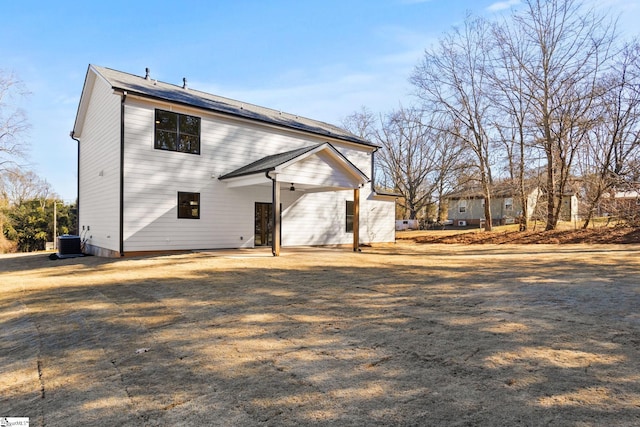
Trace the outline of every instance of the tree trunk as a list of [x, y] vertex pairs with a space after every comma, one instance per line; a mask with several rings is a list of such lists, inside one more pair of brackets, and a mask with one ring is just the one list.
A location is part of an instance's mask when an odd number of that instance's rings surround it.
[[553, 230], [557, 227], [556, 206], [556, 201], [555, 178], [554, 170], [552, 162], [549, 157], [547, 168], [547, 181], [546, 185], [547, 189], [547, 222], [545, 230]]
[[484, 209], [485, 221], [485, 231], [492, 231], [491, 201], [491, 194], [490, 190], [489, 181], [486, 172], [483, 170], [481, 173], [481, 181], [485, 199]]

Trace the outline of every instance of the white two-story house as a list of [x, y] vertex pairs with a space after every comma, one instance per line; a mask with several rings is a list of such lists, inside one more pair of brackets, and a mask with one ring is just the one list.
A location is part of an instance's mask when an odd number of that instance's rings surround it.
[[180, 85], [162, 83], [147, 76], [138, 76], [90, 64], [86, 77], [71, 137], [78, 141], [78, 193], [79, 225], [86, 252], [104, 256], [120, 256], [142, 252], [271, 246], [274, 255], [279, 255], [281, 247], [315, 245], [350, 245], [355, 251], [360, 245], [395, 241], [395, 199], [373, 190], [373, 161], [377, 146], [342, 129], [326, 123], [205, 93]]

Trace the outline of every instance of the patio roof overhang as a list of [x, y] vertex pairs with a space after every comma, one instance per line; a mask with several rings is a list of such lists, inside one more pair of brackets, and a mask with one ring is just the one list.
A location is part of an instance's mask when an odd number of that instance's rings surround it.
[[353, 230], [353, 251], [359, 251], [359, 206], [360, 188], [369, 182], [369, 178], [333, 146], [327, 142], [265, 157], [219, 177], [230, 188], [238, 188], [252, 186], [271, 186], [272, 192], [273, 216], [272, 241], [272, 254], [278, 257], [280, 253], [280, 234], [281, 220], [280, 203], [281, 183], [285, 183], [286, 190], [292, 188], [296, 191], [313, 192], [321, 192], [353, 189], [354, 199]]
[[360, 188], [369, 181], [368, 177], [333, 146], [327, 142], [265, 157], [219, 177], [220, 180], [225, 182], [229, 188], [252, 186], [270, 186], [274, 179], [279, 182], [293, 185], [297, 191], [314, 192], [331, 191]]

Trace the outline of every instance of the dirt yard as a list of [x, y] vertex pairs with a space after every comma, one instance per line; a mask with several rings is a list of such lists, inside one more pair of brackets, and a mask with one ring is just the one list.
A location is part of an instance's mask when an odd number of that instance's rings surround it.
[[340, 249], [285, 249], [279, 259], [262, 250], [195, 253], [113, 260], [94, 257], [50, 261], [45, 254], [0, 256], [0, 416], [30, 417], [30, 426], [152, 426], [257, 425], [280, 426], [322, 425], [359, 426], [385, 425], [510, 426], [640, 426], [640, 245], [464, 245], [420, 244], [403, 239], [393, 246], [364, 248], [362, 254]]
[[416, 231], [405, 231], [397, 233], [397, 238], [404, 240], [412, 240], [418, 243], [472, 244], [574, 244], [578, 243], [595, 244], [640, 244], [640, 228], [630, 227], [606, 227], [583, 229], [567, 228], [547, 231], [541, 230], [533, 230], [522, 232], [516, 230], [518, 226], [501, 226], [490, 232], [486, 232], [475, 229], [438, 231], [440, 230]]

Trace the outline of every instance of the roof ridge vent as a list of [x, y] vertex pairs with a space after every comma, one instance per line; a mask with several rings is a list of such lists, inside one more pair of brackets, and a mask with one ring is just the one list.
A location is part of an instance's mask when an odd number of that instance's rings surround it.
[[146, 72], [145, 79], [146, 80], [150, 80], [150, 70], [147, 66], [147, 68], [145, 68], [145, 74]]

